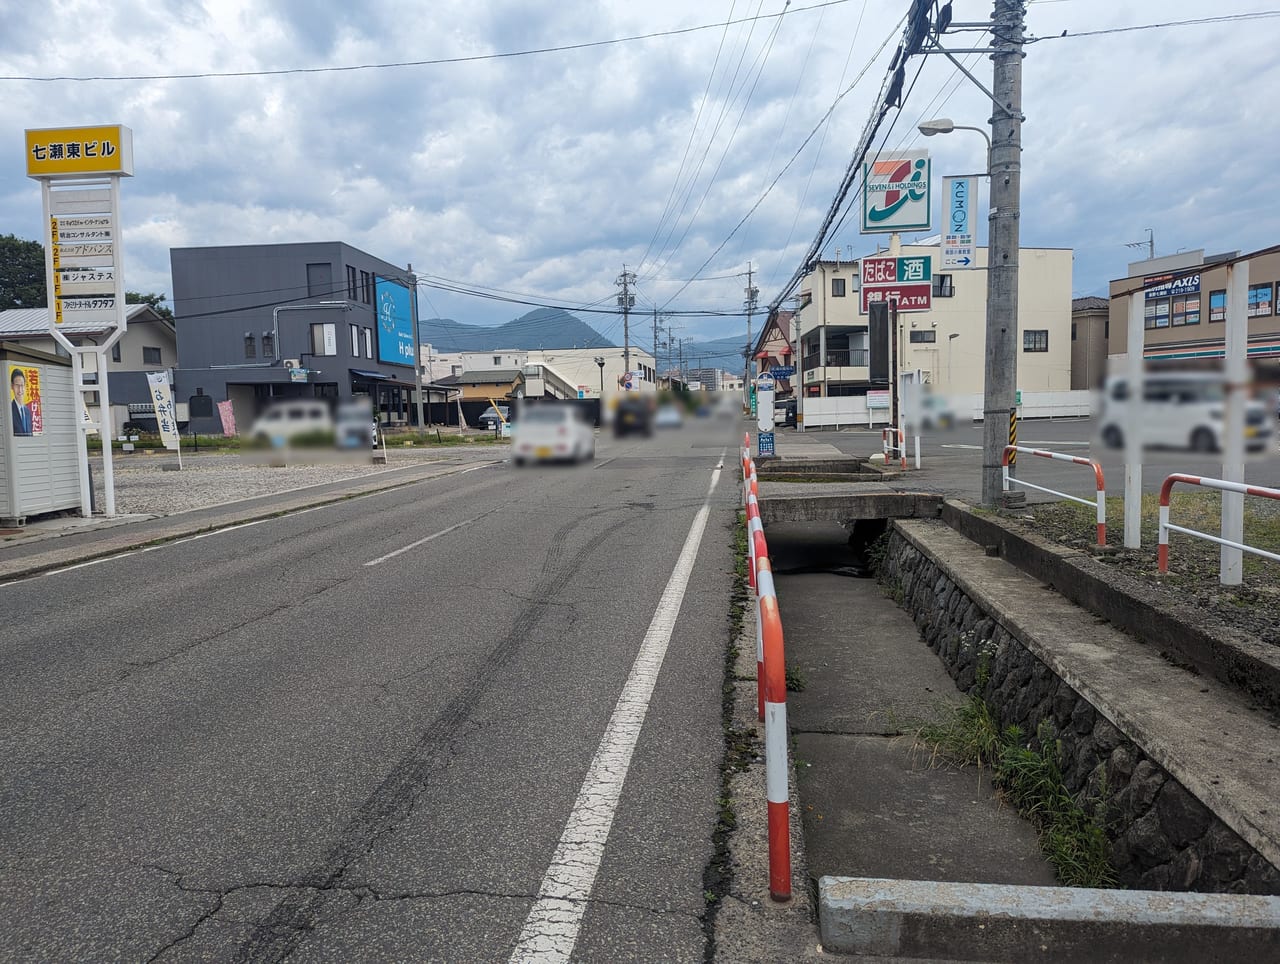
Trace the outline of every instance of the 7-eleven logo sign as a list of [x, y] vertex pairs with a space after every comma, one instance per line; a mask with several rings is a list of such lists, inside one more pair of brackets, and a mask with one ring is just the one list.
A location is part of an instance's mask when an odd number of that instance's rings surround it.
[[882, 154], [864, 164], [862, 195], [863, 233], [915, 231], [928, 230], [931, 226], [931, 163], [926, 151], [898, 154]]

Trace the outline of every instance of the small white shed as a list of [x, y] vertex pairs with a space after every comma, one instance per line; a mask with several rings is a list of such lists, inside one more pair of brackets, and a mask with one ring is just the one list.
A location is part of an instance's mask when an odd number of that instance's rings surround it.
[[6, 400], [0, 411], [0, 526], [12, 527], [24, 524], [27, 516], [69, 509], [81, 507], [79, 463], [76, 434], [79, 430], [71, 360], [9, 342], [0, 342], [0, 366], [4, 379]]

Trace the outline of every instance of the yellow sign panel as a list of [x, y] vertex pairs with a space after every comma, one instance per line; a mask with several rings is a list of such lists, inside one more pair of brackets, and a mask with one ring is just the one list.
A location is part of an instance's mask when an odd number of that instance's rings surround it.
[[132, 132], [129, 128], [121, 125], [87, 127], [26, 130], [27, 175], [34, 178], [80, 177], [87, 175], [116, 175], [133, 176]]

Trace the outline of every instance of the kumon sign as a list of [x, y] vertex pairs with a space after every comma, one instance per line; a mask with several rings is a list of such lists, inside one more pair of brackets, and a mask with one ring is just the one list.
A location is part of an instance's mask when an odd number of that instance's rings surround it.
[[932, 221], [931, 164], [927, 151], [916, 151], [881, 154], [863, 163], [862, 204], [862, 233], [881, 233], [930, 230]]

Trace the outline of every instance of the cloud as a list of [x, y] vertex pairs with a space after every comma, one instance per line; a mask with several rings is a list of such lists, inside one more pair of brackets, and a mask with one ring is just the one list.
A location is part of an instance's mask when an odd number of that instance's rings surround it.
[[[793, 5], [783, 18], [608, 46], [454, 64], [253, 77], [77, 82], [0, 81], [0, 224], [23, 237], [41, 236], [39, 189], [23, 176], [21, 128], [123, 122], [134, 130], [137, 174], [122, 190], [129, 288], [170, 292], [169, 246], [336, 239], [439, 277], [573, 303], [608, 301], [623, 263], [640, 272], [642, 305], [740, 311], [748, 262], [765, 302], [787, 281], [817, 230], [877, 96], [889, 52], [884, 53], [732, 239], [736, 227], [906, 9], [853, 1], [816, 12]], [[1024, 63], [1023, 243], [1076, 249], [1076, 292], [1103, 290], [1136, 253], [1122, 246], [1154, 229], [1158, 253], [1182, 248], [1249, 249], [1273, 241], [1279, 201], [1266, 189], [1277, 143], [1263, 91], [1280, 87], [1270, 20], [1049, 40], [1029, 45]], [[479, 56], [647, 33], [781, 10], [783, 6], [570, 0], [564, 3], [378, 0], [356, 7], [331, 0], [80, 3], [10, 11], [0, 41], [0, 73], [12, 76], [163, 74], [331, 67]], [[878, 142], [892, 149], [922, 143], [915, 123], [938, 115], [984, 127], [991, 105], [945, 59], [925, 59], [899, 118], [892, 113]], [[1079, 0], [1029, 7], [1028, 30], [1037, 36], [1206, 15], [1192, 0], [1160, 5]], [[979, 136], [960, 132], [928, 140], [939, 175], [985, 167]], [[526, 307], [430, 292], [435, 309], [464, 322], [497, 323], [521, 315]], [[744, 318], [687, 320], [686, 337], [737, 335]], [[869, 251], [879, 238], [858, 235], [855, 212], [830, 242], [849, 251]], [[974, 74], [989, 84], [989, 60], [969, 54]], [[1243, 0], [1240, 10], [1266, 10], [1263, 0]], [[953, 46], [981, 40], [973, 33], [954, 35]], [[705, 262], [708, 279], [686, 283]]]

